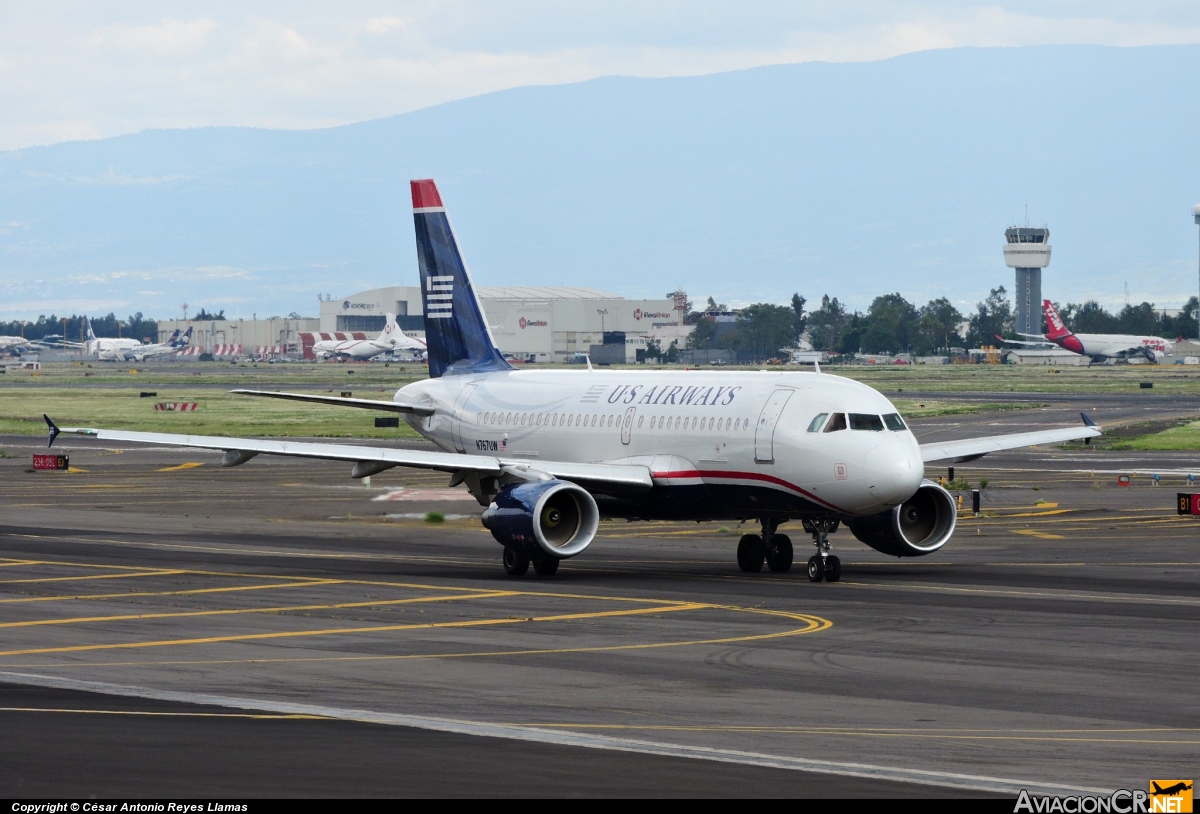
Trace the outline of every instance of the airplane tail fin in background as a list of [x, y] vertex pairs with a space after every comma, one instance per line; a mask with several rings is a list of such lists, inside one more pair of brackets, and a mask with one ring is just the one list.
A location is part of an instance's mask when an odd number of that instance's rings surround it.
[[92, 342], [96, 340], [96, 337], [93, 331], [92, 325], [89, 318], [85, 317], [86, 329], [86, 342]]
[[396, 319], [395, 314], [391, 313], [386, 313], [385, 318], [385, 325], [379, 337], [380, 340], [386, 340], [395, 336], [399, 331]]
[[1047, 338], [1053, 340], [1069, 336], [1072, 332], [1066, 328], [1065, 324], [1050, 300], [1044, 300], [1043, 304], [1048, 333]]
[[435, 183], [432, 179], [411, 181], [418, 260], [423, 300], [425, 333], [430, 376], [434, 378], [446, 375], [511, 369], [495, 345], [455, 238]]

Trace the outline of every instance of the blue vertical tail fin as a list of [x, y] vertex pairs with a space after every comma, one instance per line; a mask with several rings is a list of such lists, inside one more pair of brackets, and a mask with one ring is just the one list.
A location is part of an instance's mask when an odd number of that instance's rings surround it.
[[434, 378], [446, 375], [511, 369], [495, 345], [434, 181], [428, 179], [411, 181], [415, 228], [430, 376]]

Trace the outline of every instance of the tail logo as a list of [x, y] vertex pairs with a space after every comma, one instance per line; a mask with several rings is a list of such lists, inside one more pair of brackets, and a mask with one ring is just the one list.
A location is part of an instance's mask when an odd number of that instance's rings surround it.
[[1052, 335], [1056, 335], [1068, 332], [1067, 331], [1063, 322], [1057, 311], [1053, 306], [1050, 301], [1044, 301], [1044, 313]]
[[428, 275], [427, 279], [426, 304], [426, 317], [436, 319], [448, 319], [453, 317], [453, 275]]

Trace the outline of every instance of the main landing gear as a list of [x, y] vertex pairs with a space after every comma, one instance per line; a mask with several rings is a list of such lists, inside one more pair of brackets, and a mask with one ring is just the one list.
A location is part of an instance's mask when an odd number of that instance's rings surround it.
[[815, 582], [825, 581], [830, 582], [839, 581], [841, 576], [841, 565], [840, 560], [837, 556], [830, 553], [830, 546], [828, 540], [828, 534], [836, 531], [839, 525], [839, 520], [810, 520], [806, 519], [802, 521], [805, 531], [811, 534], [818, 552], [808, 560], [808, 574], [810, 581]]
[[790, 539], [787, 535], [776, 532], [780, 521], [773, 519], [762, 519], [763, 535], [747, 534], [740, 539], [737, 551], [738, 567], [744, 572], [753, 573], [760, 572], [765, 562], [771, 572], [786, 572], [791, 568], [793, 560], [793, 547]]
[[505, 546], [503, 556], [504, 571], [511, 576], [522, 576], [526, 574], [531, 563], [539, 576], [551, 576], [557, 572], [560, 560], [552, 557], [530, 557], [526, 554], [514, 548]]

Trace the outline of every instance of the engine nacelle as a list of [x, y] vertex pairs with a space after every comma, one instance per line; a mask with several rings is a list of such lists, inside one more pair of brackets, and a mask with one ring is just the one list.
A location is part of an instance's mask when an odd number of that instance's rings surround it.
[[577, 555], [587, 548], [598, 532], [599, 512], [594, 498], [585, 489], [561, 479], [509, 485], [502, 487], [491, 504], [482, 514], [482, 523], [502, 545], [518, 549], [530, 556], [547, 556], [563, 559]]
[[957, 505], [953, 497], [937, 483], [925, 480], [914, 495], [908, 500], [894, 509], [878, 514], [845, 521], [858, 540], [883, 553], [900, 557], [925, 555], [941, 548], [951, 537], [956, 527]]

